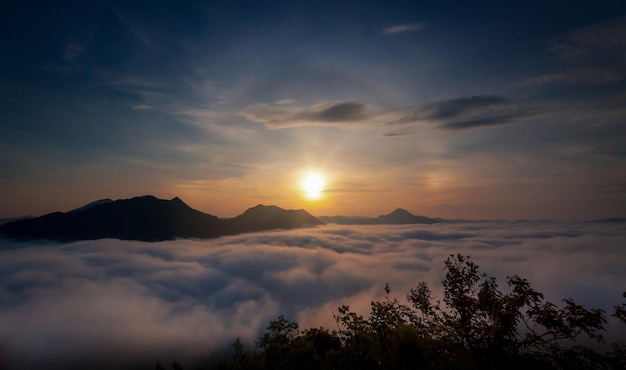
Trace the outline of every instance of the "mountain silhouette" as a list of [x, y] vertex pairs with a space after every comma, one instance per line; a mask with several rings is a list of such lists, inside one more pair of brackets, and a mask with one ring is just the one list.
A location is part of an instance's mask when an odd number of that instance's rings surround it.
[[170, 200], [159, 199], [152, 196], [142, 196], [129, 199], [112, 201], [107, 199], [94, 202], [66, 213], [57, 212], [35, 218], [18, 220], [0, 226], [0, 235], [19, 240], [45, 239], [59, 241], [88, 240], [107, 238], [147, 241], [157, 241], [178, 238], [210, 238], [247, 232], [281, 228], [288, 229], [302, 226], [306, 224], [318, 225], [323, 223], [303, 210], [292, 211], [273, 206], [255, 206], [241, 215], [230, 219], [221, 219], [213, 215], [203, 213], [190, 207], [177, 197]]
[[294, 228], [306, 225], [319, 225], [324, 223], [304, 210], [284, 210], [275, 206], [270, 206], [258, 205], [247, 210], [242, 214], [234, 218], [224, 220], [224, 230], [230, 234], [238, 233], [259, 231], [279, 228], [286, 229]]
[[113, 202], [113, 200], [108, 198], [104, 199], [103, 199], [92, 202], [73, 210], [69, 211], [70, 212], [75, 212], [85, 210], [92, 207], [96, 205], [109, 203]]
[[35, 216], [28, 215], [26, 216], [16, 217], [0, 219], [0, 225], [6, 224], [12, 222], [19, 220], [26, 219], [34, 218]]
[[318, 217], [321, 222], [328, 223], [342, 224], [349, 225], [347, 224], [368, 225], [383, 225], [406, 224], [429, 224], [445, 222], [445, 220], [438, 218], [431, 218], [424, 216], [414, 215], [404, 209], [399, 208], [386, 215], [382, 215], [375, 217], [345, 216], [322, 216]]
[[441, 221], [424, 216], [414, 215], [404, 209], [398, 208], [389, 214], [376, 217], [377, 224], [430, 224], [435, 223]]

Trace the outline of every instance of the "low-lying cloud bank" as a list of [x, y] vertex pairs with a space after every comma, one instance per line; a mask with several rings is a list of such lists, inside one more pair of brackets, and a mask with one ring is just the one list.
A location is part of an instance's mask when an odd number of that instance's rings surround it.
[[[538, 223], [482, 222], [477, 223], [392, 226], [330, 226], [247, 234], [210, 240], [184, 240], [150, 243], [109, 240], [88, 241], [65, 244], [19, 244], [0, 239], [0, 359], [9, 369], [78, 368], [151, 367], [159, 357], [166, 366], [174, 358], [187, 367], [196, 361], [208, 368], [208, 357], [227, 348], [236, 336], [251, 345], [270, 320], [282, 314], [306, 327], [322, 325], [335, 329], [332, 315], [339, 304], [349, 304], [355, 310], [366, 313], [371, 300], [382, 297], [385, 283], [389, 283], [395, 296], [401, 298], [420, 281], [427, 281], [439, 295], [443, 262], [448, 255], [459, 253], [471, 256], [484, 272], [497, 277], [502, 287], [507, 275], [517, 274], [530, 280], [533, 286], [555, 302], [570, 296], [580, 303], [609, 310], [620, 301], [621, 292], [626, 289], [626, 223]], [[608, 339], [616, 339], [620, 333], [613, 330]], [[616, 325], [609, 319], [609, 327]]]

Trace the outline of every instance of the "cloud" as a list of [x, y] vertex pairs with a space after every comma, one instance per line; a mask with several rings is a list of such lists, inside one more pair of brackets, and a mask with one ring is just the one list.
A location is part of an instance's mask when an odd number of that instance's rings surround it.
[[136, 105], [132, 106], [132, 109], [135, 110], [150, 110], [155, 108], [149, 105], [143, 104], [138, 104], [140, 105]]
[[617, 83], [625, 79], [626, 75], [622, 72], [608, 69], [573, 69], [569, 70], [537, 76], [517, 83], [518, 85], [525, 86], [541, 86], [556, 83], [561, 83], [569, 85], [586, 85], [590, 86], [597, 85], [607, 85]]
[[565, 66], [564, 70], [533, 77], [517, 83], [523, 86], [541, 86], [551, 84], [584, 85], [605, 85], [618, 83], [626, 79], [626, 17], [621, 17], [612, 20], [577, 30], [553, 42], [548, 51], [552, 55]]
[[400, 24], [388, 27], [383, 30], [383, 33], [388, 34], [394, 34], [408, 32], [416, 32], [421, 30], [426, 27], [426, 23], [420, 22], [416, 23], [408, 24]]
[[145, 35], [145, 33], [139, 30], [136, 24], [130, 22], [122, 13], [116, 6], [110, 5], [112, 10], [120, 24], [126, 27], [129, 32], [138, 40], [145, 45], [150, 45], [151, 43], [150, 39]]
[[535, 113], [535, 108], [524, 104], [511, 101], [501, 96], [480, 95], [469, 97], [463, 97], [429, 104], [424, 106], [404, 108], [390, 111], [390, 124], [399, 125], [405, 125], [411, 123], [433, 122], [437, 124], [439, 128], [447, 130], [457, 130], [509, 124]]
[[[536, 109], [528, 105], [511, 101], [503, 97], [487, 95], [464, 97], [423, 105], [375, 111], [373, 106], [358, 102], [333, 102], [318, 104], [308, 108], [299, 108], [280, 105], [259, 104], [251, 106], [243, 110], [240, 114], [252, 121], [263, 123], [269, 128], [277, 129], [301, 126], [327, 126], [355, 128], [371, 127], [387, 125], [408, 125], [430, 123], [435, 123], [440, 129], [449, 130], [457, 130], [508, 124], [535, 113]], [[406, 132], [381, 134], [386, 137], [393, 137], [407, 134]]]
[[36, 69], [42, 71], [51, 72], [63, 76], [68, 76], [76, 72], [77, 70], [74, 66], [57, 64], [51, 63], [44, 64], [35, 66]]
[[246, 234], [210, 240], [180, 240], [156, 243], [109, 240], [88, 241], [65, 244], [18, 244], [0, 240], [0, 346], [5, 350], [9, 368], [31, 369], [40, 368], [120, 368], [152, 366], [158, 357], [165, 363], [178, 359], [185, 367], [208, 366], [202, 360], [222, 351], [238, 336], [249, 346], [271, 319], [282, 313], [306, 327], [322, 325], [333, 329], [332, 312], [342, 303], [366, 315], [370, 300], [382, 297], [385, 283], [389, 283], [395, 296], [401, 298], [421, 280], [431, 284], [436, 295], [441, 295], [442, 263], [449, 254], [460, 253], [471, 256], [484, 272], [497, 277], [502, 285], [507, 275], [517, 274], [526, 278], [552, 302], [570, 296], [582, 304], [610, 309], [618, 301], [626, 283], [625, 252], [622, 247], [626, 240], [620, 223], [473, 222], [455, 224], [383, 226], [344, 226], [332, 225], [316, 228]]
[[372, 110], [371, 106], [357, 102], [349, 101], [343, 102], [334, 102], [317, 104], [305, 109], [285, 106], [287, 103], [282, 102], [277, 105], [260, 104], [251, 106], [242, 111], [241, 115], [252, 121], [263, 123], [270, 128], [282, 128], [298, 126], [333, 125], [360, 122], [368, 119], [371, 115]]
[[410, 134], [410, 132], [385, 132], [387, 133], [383, 133], [379, 136], [386, 138], [393, 138], [402, 137]]
[[558, 40], [550, 47], [549, 51], [561, 59], [574, 60], [582, 62], [596, 62], [602, 59], [610, 58], [617, 60], [622, 60], [626, 55], [626, 17], [621, 17], [577, 30]]
[[360, 120], [367, 116], [368, 106], [355, 102], [342, 102], [344, 103], [330, 104], [320, 106], [318, 110], [313, 111], [304, 115], [312, 120], [327, 122], [339, 122]]
[[70, 43], [65, 44], [65, 45], [62, 56], [63, 60], [69, 63], [73, 62], [81, 56], [85, 50], [83, 46], [79, 44], [70, 42]]

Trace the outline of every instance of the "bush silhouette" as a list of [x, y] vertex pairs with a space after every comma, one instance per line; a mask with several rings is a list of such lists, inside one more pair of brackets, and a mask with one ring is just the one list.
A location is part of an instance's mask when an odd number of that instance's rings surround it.
[[[595, 308], [589, 309], [577, 304], [571, 299], [564, 299], [561, 307], [545, 300], [543, 294], [534, 290], [526, 279], [515, 276], [507, 277], [508, 292], [501, 291], [494, 278], [480, 273], [477, 265], [468, 257], [458, 254], [449, 256], [444, 263], [443, 300], [435, 300], [428, 285], [421, 281], [406, 297], [406, 304], [390, 296], [390, 286], [385, 286], [385, 300], [371, 302], [371, 311], [368, 317], [357, 314], [346, 305], [339, 307], [334, 317], [339, 328], [335, 331], [319, 328], [300, 330], [297, 323], [290, 322], [282, 316], [271, 322], [253, 350], [245, 350], [239, 338], [233, 345], [233, 362], [221, 362], [219, 369], [510, 369], [626, 369], [626, 346], [623, 342], [612, 344], [612, 350], [600, 353], [583, 344], [590, 342], [604, 343], [605, 311]], [[613, 315], [626, 325], [626, 302], [614, 307]]]

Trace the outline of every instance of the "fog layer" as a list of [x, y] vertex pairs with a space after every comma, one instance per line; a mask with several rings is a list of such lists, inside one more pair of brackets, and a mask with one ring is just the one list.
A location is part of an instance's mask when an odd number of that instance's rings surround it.
[[[208, 358], [226, 349], [237, 336], [250, 346], [271, 320], [281, 314], [305, 327], [320, 326], [336, 329], [333, 316], [338, 305], [348, 304], [356, 311], [366, 314], [370, 301], [383, 296], [385, 284], [389, 282], [393, 295], [401, 299], [420, 281], [428, 281], [439, 298], [444, 261], [448, 255], [459, 253], [471, 256], [483, 272], [496, 277], [504, 289], [506, 276], [516, 274], [529, 279], [532, 285], [555, 303], [568, 296], [585, 305], [610, 309], [621, 300], [621, 292], [626, 290], [626, 223], [584, 223], [480, 222], [474, 223], [394, 226], [327, 226], [286, 231], [273, 231], [207, 240], [181, 240], [153, 243], [112, 240], [83, 241], [66, 244], [0, 242], [0, 358], [11, 369], [75, 367], [108, 368], [115, 366], [150, 368], [160, 358], [167, 368], [174, 358], [184, 364], [198, 363], [208, 367]], [[620, 334], [612, 329], [608, 337], [616, 339]]]

